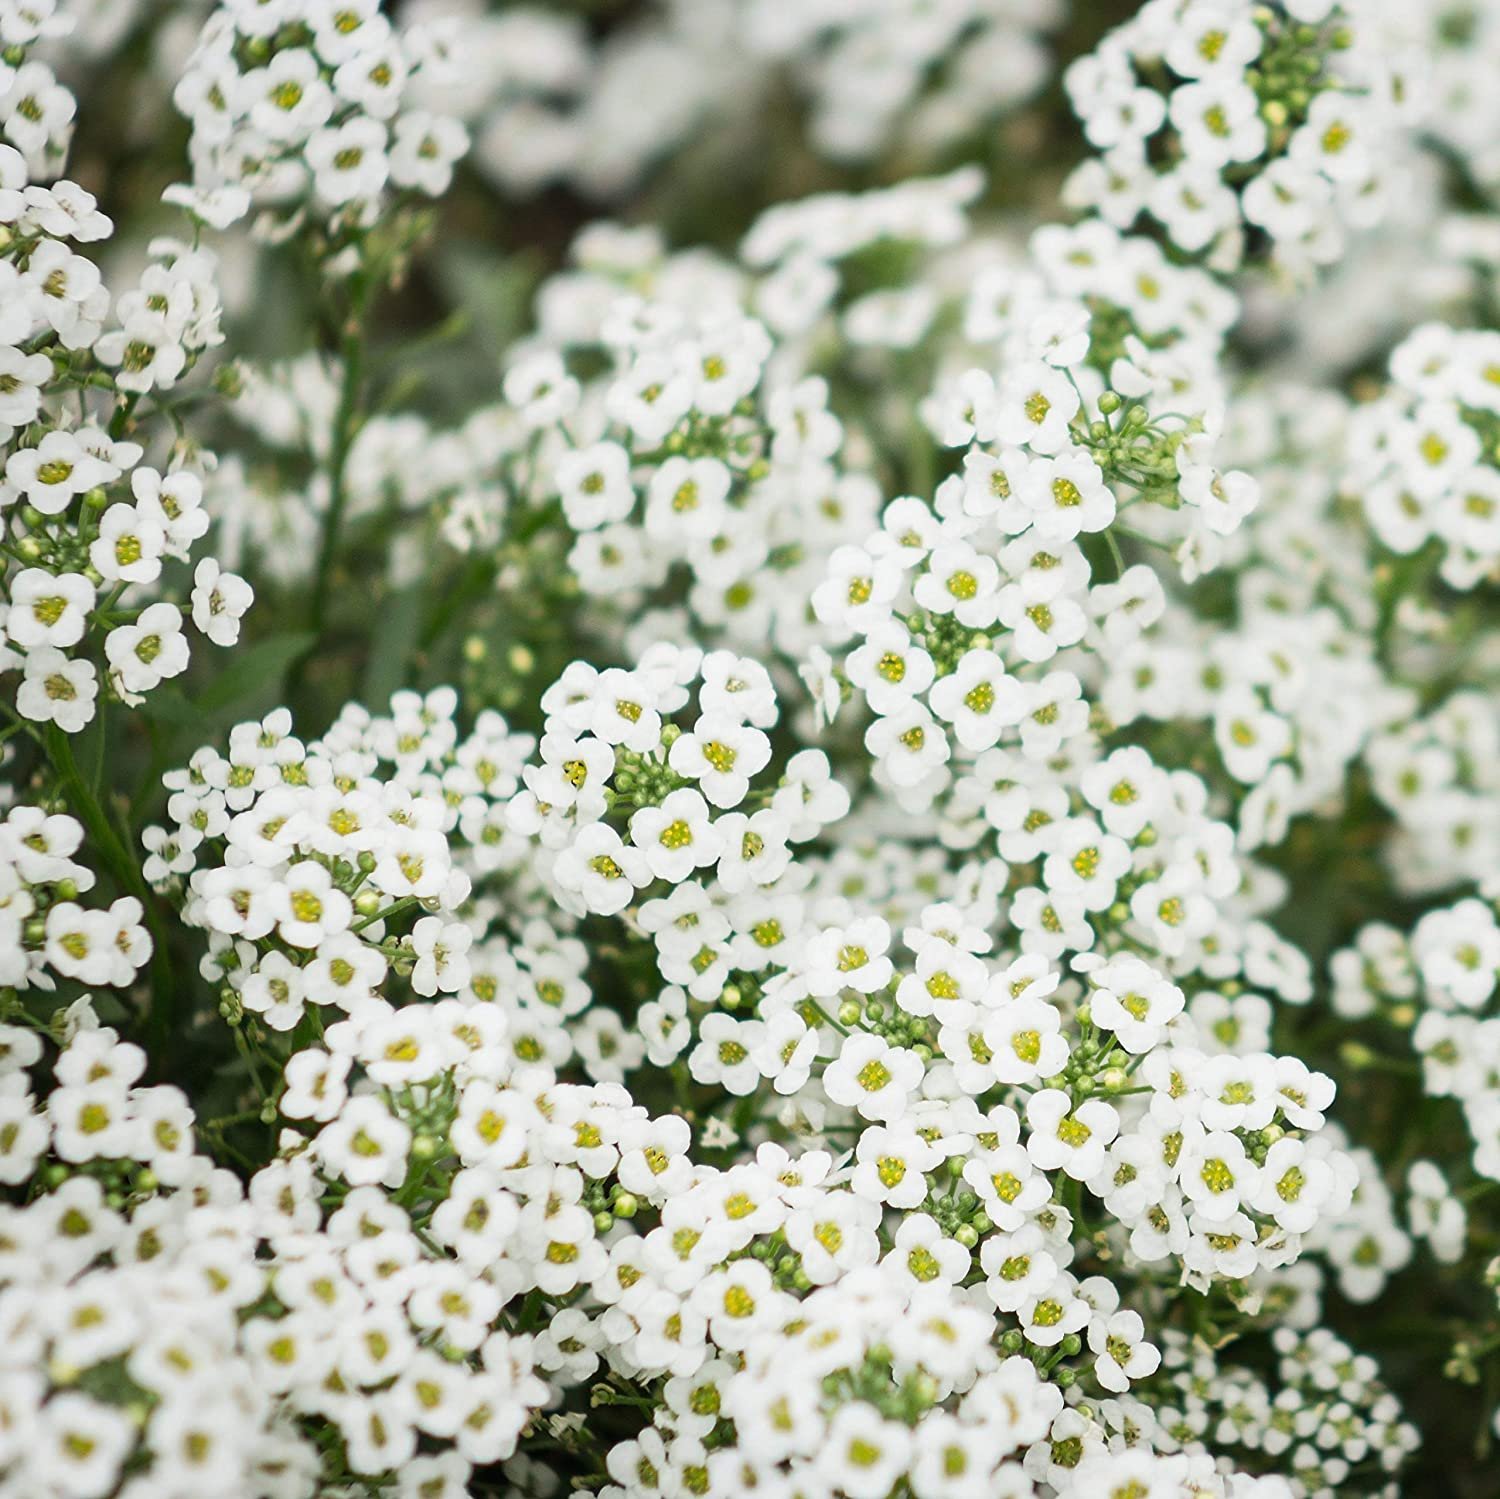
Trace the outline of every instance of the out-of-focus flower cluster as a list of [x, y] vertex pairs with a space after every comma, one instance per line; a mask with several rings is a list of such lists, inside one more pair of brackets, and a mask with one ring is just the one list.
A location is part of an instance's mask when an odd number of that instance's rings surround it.
[[1031, 0], [492, 5], [476, 0], [0, 0], [0, 1494], [95, 1499], [533, 1496], [537, 1499], [1301, 1499], [1494, 1490], [1500, 1378], [1500, 882], [1500, 227], [1482, 6], [1151, 0], [1132, 11]]

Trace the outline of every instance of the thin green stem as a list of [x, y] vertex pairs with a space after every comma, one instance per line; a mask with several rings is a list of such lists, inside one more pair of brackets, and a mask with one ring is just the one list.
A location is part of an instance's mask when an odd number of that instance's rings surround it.
[[410, 908], [418, 903], [418, 898], [413, 895], [401, 898], [370, 916], [352, 924], [350, 929], [355, 932], [359, 932], [372, 925]]
[[150, 1007], [145, 1022], [154, 1052], [159, 1058], [168, 1044], [176, 1017], [177, 997], [175, 977], [168, 949], [166, 930], [160, 918], [154, 894], [145, 883], [140, 866], [116, 830], [106, 810], [80, 772], [69, 737], [54, 724], [47, 725], [43, 743], [62, 796], [84, 826], [94, 847], [121, 891], [135, 898], [142, 907], [143, 918], [152, 940]]
[[309, 620], [310, 628], [315, 636], [321, 636], [326, 618], [332, 572], [337, 556], [342, 520], [348, 497], [346, 478], [347, 458], [358, 428], [358, 417], [363, 391], [364, 334], [362, 308], [357, 307], [342, 341], [343, 375], [339, 404], [335, 418], [329, 461], [330, 489], [315, 577]]
[[290, 668], [287, 684], [287, 699], [295, 704], [309, 661], [317, 650], [326, 625], [332, 577], [339, 550], [341, 529], [348, 498], [346, 474], [348, 456], [361, 425], [365, 388], [366, 311], [370, 295], [369, 283], [358, 282], [339, 343], [342, 365], [340, 395], [332, 429], [328, 462], [329, 498], [323, 518], [321, 536], [308, 613], [309, 646]]

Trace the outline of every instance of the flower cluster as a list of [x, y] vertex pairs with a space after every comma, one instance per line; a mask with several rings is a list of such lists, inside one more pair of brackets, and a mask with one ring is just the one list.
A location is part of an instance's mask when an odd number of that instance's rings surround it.
[[468, 898], [473, 877], [457, 860], [449, 836], [461, 832], [476, 872], [504, 862], [506, 832], [498, 811], [518, 784], [517, 772], [533, 741], [510, 733], [499, 715], [484, 715], [461, 744], [453, 719], [454, 693], [397, 693], [387, 718], [348, 708], [322, 740], [306, 746], [292, 734], [291, 715], [284, 709], [232, 731], [226, 756], [204, 747], [185, 769], [167, 774], [169, 825], [147, 828], [145, 877], [162, 891], [182, 891], [182, 919], [210, 934], [204, 970], [227, 985], [223, 1004], [233, 1016], [248, 1009], [274, 1031], [292, 1031], [310, 1006], [360, 1015], [380, 996], [393, 964], [419, 996], [448, 994], [467, 988], [473, 929], [450, 915]]
[[1171, 1387], [1172, 1406], [1163, 1419], [1174, 1439], [1193, 1447], [1208, 1433], [1232, 1451], [1258, 1452], [1284, 1461], [1308, 1499], [1333, 1499], [1357, 1469], [1372, 1467], [1387, 1474], [1397, 1472], [1416, 1444], [1416, 1431], [1401, 1419], [1398, 1402], [1380, 1381], [1375, 1363], [1323, 1328], [1304, 1333], [1283, 1327], [1273, 1335], [1277, 1379], [1270, 1383], [1244, 1368], [1225, 1368], [1207, 1348], [1176, 1333], [1168, 1338], [1164, 1352], [1164, 1382]]
[[438, 86], [447, 58], [420, 27], [396, 28], [377, 0], [297, 0], [267, 4], [258, 0], [224, 0], [205, 26], [174, 94], [175, 102], [192, 126], [192, 181], [170, 190], [170, 196], [214, 227], [225, 228], [256, 207], [263, 209], [268, 232], [285, 236], [304, 214], [326, 223], [334, 236], [354, 238], [372, 226], [394, 194], [438, 197], [448, 188], [455, 164], [468, 148], [468, 131], [450, 115], [415, 106], [411, 96], [419, 79]]
[[[27, 1086], [45, 1047], [32, 1030], [0, 1030], [5, 1119], [3, 1181], [39, 1183], [26, 1205], [3, 1207], [5, 1297], [0, 1302], [5, 1426], [0, 1445], [0, 1481], [17, 1489], [99, 1499], [116, 1492], [184, 1496], [218, 1485], [267, 1494], [311, 1494], [325, 1472], [381, 1473], [400, 1463], [413, 1493], [462, 1484], [472, 1464], [504, 1459], [547, 1388], [534, 1372], [532, 1338], [489, 1328], [503, 1300], [472, 1261], [476, 1230], [464, 1221], [500, 1206], [487, 1192], [451, 1206], [425, 1234], [429, 1209], [408, 1210], [380, 1189], [340, 1184], [342, 1161], [357, 1162], [346, 1174], [366, 1183], [387, 1142], [354, 1108], [338, 1134], [326, 1127], [311, 1144], [289, 1136], [283, 1153], [245, 1184], [195, 1151], [193, 1110], [177, 1087], [140, 1087], [146, 1054], [96, 1022], [86, 1004], [70, 1015], [71, 1035], [51, 1066], [54, 1085], [42, 1101]], [[335, 1437], [336, 1453], [308, 1439], [298, 1424], [316, 1416]], [[417, 1455], [418, 1434], [439, 1447]]]
[[765, 391], [761, 376], [773, 342], [761, 322], [707, 299], [687, 314], [666, 301], [616, 307], [601, 333], [615, 367], [610, 379], [593, 384], [585, 397], [554, 352], [522, 358], [507, 375], [505, 392], [529, 437], [523, 460], [547, 476], [529, 486], [534, 496], [555, 494], [564, 521], [578, 535], [566, 562], [584, 592], [636, 611], [680, 569], [692, 582], [686, 603], [696, 630], [719, 633], [741, 648], [768, 639], [793, 658], [809, 643], [804, 600], [843, 534], [874, 522], [879, 493], [869, 479], [837, 472], [843, 427], [827, 408], [827, 384], [815, 378]]
[[1401, 557], [1413, 556], [1435, 542], [1441, 551], [1441, 578], [1455, 589], [1470, 590], [1500, 568], [1500, 474], [1495, 451], [1500, 438], [1500, 334], [1490, 330], [1456, 330], [1436, 323], [1420, 326], [1390, 354], [1390, 388], [1351, 421], [1347, 486], [1364, 504], [1371, 529], [1384, 547]]
[[43, 181], [58, 174], [67, 157], [78, 103], [72, 92], [61, 83], [49, 63], [31, 54], [73, 31], [76, 17], [59, 8], [57, 0], [42, 0], [38, 3], [8, 0], [0, 11], [0, 36], [5, 50], [0, 65], [0, 134], [8, 144], [6, 156], [0, 158], [0, 190], [11, 194], [32, 182]]
[[[1500, 979], [1500, 928], [1493, 899], [1469, 897], [1449, 906], [1429, 910], [1408, 935], [1380, 923], [1361, 930], [1355, 946], [1334, 956], [1335, 971], [1344, 1012], [1362, 1016], [1378, 1011], [1410, 1032], [1410, 1044], [1421, 1060], [1423, 1089], [1429, 1096], [1455, 1099], [1460, 1104], [1473, 1142], [1472, 1169], [1481, 1177], [1500, 1181], [1500, 1089], [1495, 1082], [1495, 1066], [1500, 1054], [1500, 1022], [1490, 1014]], [[1428, 1235], [1434, 1233], [1440, 1204], [1449, 1194], [1439, 1174]]]
[[1378, 223], [1390, 185], [1390, 141], [1411, 118], [1410, 85], [1394, 50], [1372, 45], [1359, 11], [1324, 0], [1292, 0], [1284, 5], [1255, 5], [1249, 0], [1153, 0], [1065, 71], [1064, 82], [1090, 144], [1099, 151], [1070, 178], [1064, 196], [1125, 229], [1147, 213], [1180, 250], [1231, 268], [1240, 262], [1252, 234], [1267, 238], [1277, 258], [1302, 269], [1335, 261], [1344, 251], [1348, 230]]
[[[561, 518], [578, 537], [564, 561], [583, 593], [648, 620], [635, 638], [642, 645], [680, 619], [699, 638], [748, 649], [766, 641], [794, 661], [827, 634], [805, 606], [837, 547], [876, 525], [881, 491], [865, 457], [872, 434], [831, 409], [830, 381], [817, 371], [822, 338], [833, 334], [863, 354], [910, 349], [931, 329], [940, 305], [924, 261], [963, 237], [966, 207], [982, 186], [976, 173], [963, 172], [862, 195], [829, 195], [771, 209], [750, 228], [737, 265], [694, 253], [667, 257], [656, 235], [609, 226], [592, 226], [572, 248], [577, 268], [552, 278], [537, 294], [538, 337], [518, 352], [504, 383], [505, 406], [459, 436], [471, 459], [463, 482], [447, 489], [444, 534], [465, 551], [499, 545], [502, 558]], [[877, 289], [855, 290], [884, 255], [896, 263]], [[531, 502], [522, 510], [506, 503], [518, 492]]]
[[199, 469], [185, 444], [172, 449], [158, 467], [146, 463], [145, 437], [170, 408], [164, 397], [193, 364], [222, 340], [213, 255], [168, 238], [157, 241], [137, 287], [113, 301], [96, 265], [71, 245], [105, 239], [113, 228], [90, 194], [70, 182], [26, 186], [26, 167], [10, 148], [0, 146], [0, 171], [13, 158], [19, 184], [8, 194], [0, 280], [6, 291], [0, 331], [0, 429], [5, 440], [0, 506], [6, 545], [0, 672], [21, 672], [15, 706], [24, 719], [76, 734], [94, 718], [101, 689], [131, 705], [188, 666], [186, 619], [215, 645], [232, 646], [253, 594], [249, 585], [204, 556], [193, 571], [187, 607], [160, 596], [165, 571], [188, 558], [209, 527]]
[[507, 190], [524, 195], [561, 180], [597, 198], [617, 198], [700, 136], [721, 141], [729, 130], [755, 131], [767, 97], [780, 90], [796, 101], [798, 144], [837, 163], [857, 163], [895, 155], [924, 162], [993, 126], [1037, 93], [1050, 73], [1046, 36], [1064, 17], [1061, 0], [959, 0], [930, 13], [889, 5], [857, 6], [822, 0], [790, 10], [776, 0], [698, 0], [689, 12], [670, 4], [650, 4], [599, 41], [572, 14], [538, 7], [433, 22], [476, 58], [465, 69], [460, 94], [465, 115], [476, 124], [476, 163]]
[[1496, 1489], [1500, 1375], [1500, 653], [1500, 333], [1488, 18], [1442, 1], [1148, 0], [1124, 12], [1038, 0], [493, 6], [466, 0], [0, 0], [0, 1492], [82, 1499], [536, 1496], [540, 1499], [1314, 1499]]
[[1091, 664], [1093, 691], [1106, 720], [1116, 732], [1127, 727], [1158, 754], [1172, 754], [1173, 725], [1200, 722], [1211, 737], [1201, 756], [1219, 790], [1235, 800], [1237, 844], [1245, 850], [1282, 844], [1294, 818], [1342, 803], [1347, 775], [1361, 760], [1376, 764], [1376, 742], [1413, 713], [1413, 695], [1387, 675], [1379, 658], [1378, 615], [1372, 607], [1376, 561], [1368, 555], [1368, 535], [1340, 512], [1337, 479], [1348, 423], [1346, 404], [1294, 386], [1285, 390], [1236, 392], [1237, 427], [1225, 434], [1225, 453], [1256, 475], [1261, 502], [1223, 545], [1234, 579], [1231, 604], [1205, 619], [1189, 598], [1170, 593], [1154, 619], [1132, 639], [1112, 638]]
[[153, 940], [143, 924], [143, 907], [134, 896], [122, 896], [105, 908], [81, 905], [78, 897], [94, 888], [95, 872], [73, 858], [83, 845], [84, 829], [75, 818], [26, 805], [11, 806], [0, 826], [0, 985], [13, 989], [52, 988], [58, 978], [74, 980], [89, 987], [127, 987], [151, 957]]
[[[1248, 975], [1296, 997], [1306, 977], [1259, 923], [1237, 930], [1215, 910], [1242, 882], [1227, 829], [1202, 819], [1192, 777], [1170, 778], [1133, 750], [1100, 761], [1084, 772], [1075, 810], [1053, 767], [1029, 784], [1014, 772], [1002, 777], [990, 804], [1004, 810], [999, 856], [983, 862], [946, 902], [914, 902], [898, 948], [890, 921], [827, 889], [818, 860], [793, 849], [845, 815], [850, 800], [813, 751], [794, 755], [777, 784], [760, 791], [752, 779], [768, 764], [777, 701], [763, 670], [743, 659], [656, 646], [634, 672], [573, 665], [542, 699], [552, 713], [511, 822], [539, 839], [565, 906], [627, 921], [667, 987], [639, 1013], [651, 1064], [735, 1100], [733, 1133], [709, 1126], [704, 1138], [727, 1145], [766, 1115], [854, 1152], [850, 1169], [819, 1172], [809, 1218], [772, 1214], [790, 1249], [783, 1273], [825, 1286], [898, 1255], [919, 1282], [982, 1276], [996, 1310], [1033, 1349], [1052, 1349], [1087, 1322], [1087, 1299], [1067, 1267], [1082, 1188], [1101, 1204], [1123, 1251], [1142, 1264], [1174, 1262], [1200, 1286], [1288, 1264], [1303, 1233], [1349, 1207], [1354, 1164], [1316, 1138], [1333, 1085], [1295, 1060], [1222, 1044], [1211, 1029], [1225, 999], [1205, 989], [1188, 1004], [1172, 974]], [[994, 957], [988, 931], [1003, 900], [1018, 946]], [[714, 1262], [694, 1228], [694, 1283]], [[674, 722], [701, 676], [697, 717]], [[1108, 1384], [1130, 1360], [1122, 1355], [1096, 1376]]]

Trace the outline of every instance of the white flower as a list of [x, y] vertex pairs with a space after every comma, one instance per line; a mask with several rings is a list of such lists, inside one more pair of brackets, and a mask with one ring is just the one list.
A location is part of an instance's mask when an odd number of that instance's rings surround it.
[[412, 973], [412, 987], [418, 994], [431, 995], [441, 991], [451, 993], [461, 991], [469, 983], [470, 965], [467, 954], [473, 939], [472, 928], [461, 922], [450, 922], [436, 916], [421, 918], [414, 926], [411, 935], [411, 948], [418, 958]]
[[253, 973], [248, 976], [239, 992], [246, 1009], [263, 1016], [273, 1030], [288, 1031], [294, 1028], [304, 1013], [307, 990], [305, 971], [282, 953], [273, 951], [264, 955]]
[[846, 926], [825, 929], [807, 942], [800, 974], [811, 994], [819, 998], [830, 998], [847, 989], [870, 995], [887, 986], [893, 974], [893, 964], [886, 954], [891, 938], [890, 926], [880, 917], [862, 917]]
[[877, 1124], [859, 1133], [856, 1148], [856, 1163], [851, 1182], [852, 1190], [860, 1196], [901, 1209], [914, 1208], [924, 1200], [928, 1189], [925, 1173], [936, 1169], [943, 1159], [939, 1151], [920, 1135], [909, 1121], [889, 1129]]
[[814, 1462], [821, 1482], [831, 1490], [841, 1491], [852, 1499], [884, 1499], [908, 1465], [912, 1439], [905, 1424], [882, 1417], [874, 1407], [858, 1400], [838, 1408]]
[[881, 1038], [857, 1032], [844, 1038], [837, 1058], [830, 1063], [823, 1076], [823, 1088], [834, 1102], [853, 1108], [864, 1118], [886, 1123], [900, 1118], [906, 1109], [908, 1096], [919, 1086], [924, 1066], [916, 1054], [904, 1048], [893, 1048]]
[[1089, 1347], [1096, 1355], [1094, 1366], [1095, 1376], [1104, 1388], [1120, 1394], [1128, 1391], [1131, 1381], [1147, 1378], [1161, 1365], [1161, 1351], [1144, 1339], [1144, 1323], [1138, 1313], [1129, 1310], [1115, 1312], [1107, 1317], [1097, 1317], [1090, 1322], [1087, 1335]]
[[309, 860], [293, 863], [269, 888], [268, 901], [282, 939], [298, 948], [316, 948], [328, 936], [334, 936], [348, 929], [354, 911], [348, 896], [334, 885], [332, 876], [325, 865]]
[[462, 124], [455, 118], [412, 109], [396, 119], [389, 157], [390, 178], [397, 186], [413, 188], [435, 199], [446, 192], [451, 182], [454, 164], [469, 150], [469, 136]]
[[862, 645], [848, 655], [845, 668], [849, 681], [862, 690], [872, 711], [881, 714], [897, 711], [932, 685], [936, 673], [931, 657], [913, 642], [904, 626], [893, 620], [871, 628]]
[[119, 476], [120, 468], [101, 459], [72, 432], [55, 430], [46, 433], [36, 447], [17, 450], [10, 455], [5, 464], [5, 480], [17, 488], [34, 508], [45, 515], [57, 515], [66, 510], [76, 496], [108, 483]]
[[654, 875], [646, 858], [638, 849], [625, 846], [615, 831], [602, 823], [595, 823], [580, 831], [571, 845], [560, 854], [553, 869], [554, 878], [563, 889], [577, 892], [587, 909], [602, 915], [610, 915], [624, 909], [634, 896], [635, 889], [649, 884]]
[[761, 1083], [761, 1072], [753, 1054], [761, 1039], [763, 1029], [760, 1022], [739, 1021], [721, 1013], [712, 1013], [704, 1018], [699, 1030], [699, 1041], [689, 1058], [689, 1069], [695, 1080], [701, 1083], [715, 1083], [736, 1096], [749, 1094]]
[[1037, 364], [1015, 371], [1007, 377], [999, 393], [996, 416], [996, 434], [1000, 441], [1044, 455], [1056, 454], [1067, 444], [1070, 424], [1080, 408], [1079, 394], [1066, 374], [1045, 364]]
[[315, 1142], [318, 1156], [330, 1172], [354, 1186], [378, 1184], [393, 1188], [400, 1185], [406, 1174], [407, 1157], [411, 1144], [411, 1131], [405, 1123], [393, 1117], [382, 1101], [374, 1097], [361, 1096], [349, 1099], [337, 1117], [320, 1131]]
[[1069, 1050], [1067, 1040], [1060, 1034], [1061, 1016], [1054, 1006], [1042, 998], [1022, 997], [1010, 1000], [984, 1016], [981, 1025], [985, 1046], [993, 1055], [993, 1067], [997, 1080], [1010, 1084], [1028, 1083], [1060, 1072], [1067, 1061]]
[[986, 1290], [998, 1309], [1005, 1312], [1016, 1312], [1028, 1301], [1054, 1285], [1060, 1268], [1055, 1258], [1047, 1249], [1047, 1241], [1040, 1228], [1032, 1223], [1013, 1231], [997, 1233], [986, 1238], [981, 1250], [981, 1262], [986, 1274]]
[[1088, 1000], [1095, 1025], [1114, 1033], [1123, 1048], [1135, 1056], [1151, 1050], [1163, 1038], [1168, 1024], [1183, 1012], [1184, 996], [1180, 989], [1142, 960], [1128, 954], [1114, 958], [1089, 974], [1095, 986]]
[[718, 534], [727, 521], [731, 473], [725, 465], [712, 458], [691, 459], [674, 457], [666, 460], [654, 474], [647, 489], [644, 523], [647, 534], [661, 541], [676, 541], [681, 538], [706, 540]]
[[878, 760], [893, 785], [904, 788], [919, 786], [947, 763], [952, 752], [943, 731], [923, 704], [914, 702], [909, 706], [889, 716], [877, 718], [865, 733], [865, 746]]
[[569, 451], [559, 458], [554, 475], [567, 523], [576, 530], [589, 530], [610, 522], [624, 520], [634, 507], [636, 496], [630, 481], [630, 460], [626, 450], [617, 443], [605, 441]]
[[1033, 1094], [1027, 1102], [1026, 1121], [1030, 1131], [1026, 1148], [1033, 1162], [1043, 1170], [1061, 1169], [1075, 1180], [1084, 1181], [1095, 1175], [1104, 1161], [1106, 1149], [1119, 1132], [1119, 1116], [1111, 1106], [1097, 1099], [1088, 1099], [1075, 1108], [1068, 1094], [1058, 1089], [1044, 1089]]
[[331, 91], [320, 75], [316, 58], [310, 51], [300, 48], [288, 48], [275, 54], [265, 67], [251, 70], [242, 77], [237, 107], [247, 112], [253, 128], [273, 141], [303, 141], [328, 120], [334, 105]]
[[1250, 1202], [1259, 1192], [1262, 1179], [1261, 1171], [1248, 1156], [1239, 1137], [1225, 1131], [1213, 1131], [1198, 1139], [1185, 1142], [1178, 1163], [1178, 1179], [1183, 1193], [1196, 1207], [1196, 1216], [1207, 1222], [1220, 1222], [1237, 1213], [1243, 1202]]
[[983, 629], [996, 619], [996, 597], [999, 586], [999, 569], [992, 557], [982, 555], [966, 542], [955, 542], [937, 547], [927, 560], [927, 570], [916, 580], [912, 594], [918, 606], [939, 614], [952, 614], [960, 623]]
[[30, 650], [42, 645], [64, 648], [77, 644], [85, 632], [87, 616], [95, 605], [95, 590], [85, 577], [76, 573], [53, 574], [41, 568], [25, 568], [15, 575], [10, 584], [10, 608], [5, 617], [5, 632], [13, 643], [23, 650]]
[[1173, 92], [1168, 105], [1169, 117], [1189, 158], [1213, 168], [1254, 160], [1265, 151], [1267, 133], [1255, 92], [1239, 78], [1210, 78], [1180, 86]]
[[216, 645], [228, 647], [237, 643], [240, 631], [240, 620], [252, 604], [254, 596], [251, 586], [235, 574], [222, 571], [214, 558], [202, 558], [195, 569], [192, 596], [192, 616], [195, 626]]
[[678, 774], [696, 781], [703, 795], [716, 808], [731, 808], [743, 801], [748, 793], [750, 780], [770, 761], [770, 741], [762, 731], [726, 716], [705, 713], [690, 732], [681, 735], [672, 743], [667, 762]]
[[788, 845], [790, 829], [785, 816], [772, 806], [748, 816], [735, 812], [720, 818], [715, 825], [722, 849], [716, 869], [717, 880], [727, 893], [736, 894], [753, 886], [773, 886], [791, 864], [792, 853]]
[[653, 877], [679, 883], [690, 876], [694, 870], [716, 863], [722, 850], [722, 839], [711, 819], [707, 803], [700, 793], [687, 787], [669, 793], [659, 806], [642, 807], [632, 814], [630, 825], [631, 841], [643, 854]]
[[105, 652], [115, 684], [126, 701], [136, 701], [164, 680], [180, 674], [188, 665], [189, 649], [182, 631], [182, 616], [176, 605], [158, 602], [143, 609], [133, 625], [120, 625], [111, 630], [105, 640]]
[[150, 583], [160, 576], [161, 559], [166, 547], [166, 537], [161, 525], [138, 507], [127, 504], [115, 504], [105, 512], [100, 522], [98, 536], [90, 545], [89, 558], [96, 570], [109, 582]]
[[47, 1401], [37, 1413], [32, 1450], [35, 1455], [29, 1467], [39, 1482], [52, 1492], [86, 1499], [108, 1493], [118, 1484], [125, 1461], [136, 1445], [137, 1429], [126, 1413], [76, 1392], [62, 1391]]
[[1026, 710], [1027, 697], [1019, 682], [1008, 674], [1002, 660], [994, 651], [976, 649], [965, 652], [955, 670], [933, 685], [928, 697], [933, 712], [942, 719], [953, 724], [955, 737], [965, 750], [975, 753], [994, 747], [1006, 729], [1019, 724]]
[[24, 718], [37, 722], [53, 722], [66, 733], [77, 733], [93, 718], [98, 689], [97, 675], [92, 663], [84, 659], [71, 660], [53, 646], [42, 646], [28, 652], [24, 662], [24, 675], [16, 695], [16, 709]]

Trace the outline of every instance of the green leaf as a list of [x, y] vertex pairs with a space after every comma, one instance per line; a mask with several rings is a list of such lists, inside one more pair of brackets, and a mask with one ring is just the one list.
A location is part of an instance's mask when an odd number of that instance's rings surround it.
[[177, 687], [165, 685], [155, 689], [148, 695], [144, 704], [137, 710], [142, 716], [158, 722], [181, 727], [198, 727], [204, 722], [203, 715], [191, 701]]
[[[433, 273], [452, 306], [465, 310], [467, 333], [489, 357], [499, 358], [527, 324], [530, 297], [542, 271], [536, 255], [525, 251], [507, 256], [476, 242], [449, 242], [432, 264]], [[441, 357], [451, 363], [445, 352]]]
[[363, 701], [378, 712], [394, 692], [407, 684], [407, 674], [418, 643], [423, 616], [424, 595], [422, 589], [412, 588], [392, 594], [385, 599], [377, 615], [371, 634], [369, 653], [362, 682]]
[[314, 646], [317, 637], [307, 631], [272, 636], [237, 654], [226, 669], [195, 699], [193, 706], [202, 715], [216, 714], [250, 699], [267, 688], [279, 684], [292, 664]]
[[274, 635], [235, 653], [226, 669], [212, 680], [197, 697], [190, 699], [175, 687], [165, 686], [148, 695], [141, 711], [156, 721], [202, 733], [213, 728], [217, 721], [243, 711], [259, 697], [278, 689], [289, 668], [314, 645], [316, 637], [307, 631]]

